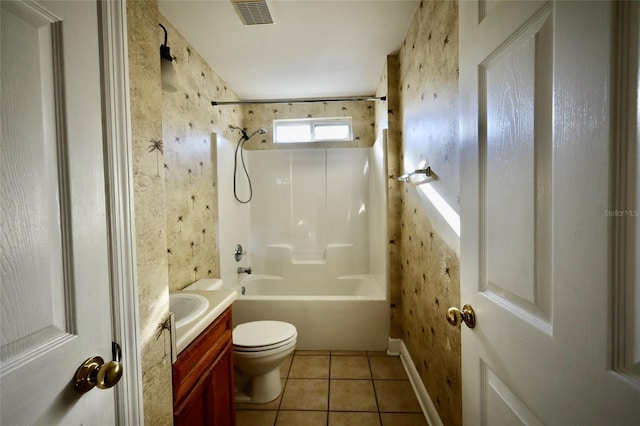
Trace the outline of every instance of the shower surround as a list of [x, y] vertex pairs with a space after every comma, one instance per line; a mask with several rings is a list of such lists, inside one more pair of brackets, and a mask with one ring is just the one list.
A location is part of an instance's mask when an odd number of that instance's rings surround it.
[[298, 329], [298, 349], [385, 350], [389, 334], [389, 312], [386, 278], [386, 232], [383, 140], [379, 140], [372, 148], [284, 149], [246, 152], [253, 189], [253, 199], [249, 205], [247, 257], [238, 266], [252, 266], [253, 275], [222, 276], [227, 287], [245, 291], [234, 305], [234, 320], [238, 323], [254, 320], [271, 319], [292, 322]]

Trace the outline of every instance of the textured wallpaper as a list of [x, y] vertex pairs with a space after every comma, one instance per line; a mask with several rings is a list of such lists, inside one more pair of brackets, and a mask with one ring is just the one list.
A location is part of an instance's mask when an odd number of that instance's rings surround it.
[[218, 213], [217, 209], [218, 197], [216, 171], [216, 141], [212, 133], [229, 134], [228, 125], [242, 123], [241, 108], [232, 106], [212, 107], [211, 100], [237, 100], [237, 96], [211, 68], [198, 53], [162, 15], [161, 21], [168, 31], [168, 44], [175, 59], [177, 93], [163, 93], [162, 113], [164, 161], [158, 166], [164, 169], [164, 179], [166, 191], [166, 220], [169, 287], [171, 291], [179, 290], [200, 278], [219, 277], [220, 273], [217, 240]]
[[127, 10], [129, 69], [133, 170], [137, 271], [141, 343], [144, 415], [146, 424], [161, 425], [172, 425], [171, 361], [166, 362], [165, 354], [170, 353], [170, 339], [155, 339], [156, 326], [165, 319], [169, 311], [166, 245], [167, 246], [164, 173], [162, 169], [162, 94], [160, 80], [159, 48], [161, 37], [158, 25], [159, 18], [157, 1], [127, 1]]
[[[339, 147], [371, 147], [375, 141], [375, 105], [381, 101], [357, 101], [352, 102], [301, 103], [281, 104], [267, 104], [243, 105], [244, 117], [243, 126], [251, 132], [260, 127], [265, 127], [269, 132], [264, 135], [258, 135], [245, 144], [246, 149], [289, 149], [298, 147], [305, 148], [317, 147], [321, 149]], [[314, 143], [277, 145], [273, 143], [273, 119], [334, 117], [352, 116], [353, 134], [353, 141], [344, 143]]]
[[[445, 319], [447, 308], [460, 305], [459, 257], [457, 253], [459, 239], [425, 197], [420, 185], [406, 184], [401, 185], [401, 211], [399, 217], [389, 217], [390, 221], [400, 220], [400, 250], [400, 261], [392, 263], [392, 268], [400, 268], [401, 280], [401, 299], [402, 337], [444, 424], [457, 425], [462, 424], [460, 330], [450, 326]], [[423, 1], [417, 10], [400, 53], [400, 91], [403, 141], [401, 159], [405, 171], [416, 168], [422, 160], [432, 167], [437, 175], [436, 180], [423, 185], [431, 185], [455, 211], [459, 211], [458, 124], [458, 4], [453, 1]]]
[[401, 130], [399, 80], [400, 75], [398, 55], [388, 55], [376, 92], [376, 96], [386, 96], [388, 101], [378, 104], [376, 110], [376, 136], [381, 139], [383, 130], [387, 128], [387, 177], [387, 211], [388, 261], [390, 266], [388, 272], [390, 307], [390, 337], [397, 338], [402, 338], [402, 299], [401, 295], [402, 281], [401, 269], [397, 266], [402, 260], [400, 241], [400, 220], [402, 208], [402, 184], [395, 178], [402, 173], [402, 134]]
[[[226, 107], [222, 112], [209, 105], [212, 98], [235, 100], [235, 95], [159, 13], [157, 1], [135, 1], [127, 2], [130, 96], [133, 146], [134, 196], [135, 208], [137, 262], [145, 424], [173, 425], [171, 380], [170, 338], [155, 338], [158, 324], [164, 320], [169, 310], [168, 291], [179, 289], [201, 277], [219, 276], [218, 251], [216, 246], [217, 208], [215, 141], [211, 139], [214, 132], [228, 132], [227, 125], [242, 121], [239, 109]], [[164, 95], [161, 88], [159, 48], [164, 36], [158, 22], [166, 26], [169, 33], [168, 43], [174, 56], [178, 92]]]

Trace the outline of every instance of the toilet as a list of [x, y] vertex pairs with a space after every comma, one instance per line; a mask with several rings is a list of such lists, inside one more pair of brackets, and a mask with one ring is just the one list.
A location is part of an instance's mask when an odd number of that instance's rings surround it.
[[288, 355], [294, 351], [297, 339], [297, 329], [291, 324], [280, 321], [254, 321], [237, 325], [233, 331], [233, 339], [236, 397], [236, 402], [262, 403], [272, 401], [280, 395], [282, 389], [281, 384], [279, 367]]

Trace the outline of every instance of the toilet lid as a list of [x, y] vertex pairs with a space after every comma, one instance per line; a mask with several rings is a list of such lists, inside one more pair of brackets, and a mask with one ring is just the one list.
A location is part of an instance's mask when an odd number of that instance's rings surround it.
[[239, 347], [260, 347], [271, 346], [289, 340], [297, 335], [296, 328], [291, 324], [279, 321], [255, 321], [237, 325], [233, 331], [233, 345]]

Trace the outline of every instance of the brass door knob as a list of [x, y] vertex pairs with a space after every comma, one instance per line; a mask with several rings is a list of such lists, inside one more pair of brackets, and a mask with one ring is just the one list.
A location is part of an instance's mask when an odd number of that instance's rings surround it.
[[447, 311], [447, 320], [449, 324], [455, 327], [460, 327], [461, 323], [463, 322], [471, 329], [475, 328], [476, 324], [476, 318], [475, 313], [471, 305], [464, 305], [462, 311], [455, 307], [450, 307]]
[[123, 372], [123, 368], [120, 361], [121, 355], [120, 348], [118, 344], [113, 341], [112, 345], [114, 360], [105, 363], [102, 357], [96, 356], [89, 358], [79, 367], [74, 376], [73, 383], [74, 389], [80, 393], [85, 393], [97, 386], [100, 389], [108, 389], [116, 385], [122, 377]]
[[96, 380], [96, 386], [100, 389], [107, 389], [116, 385], [119, 381], [122, 376], [123, 372], [122, 363], [114, 361], [109, 361], [101, 366], [97, 371]]

